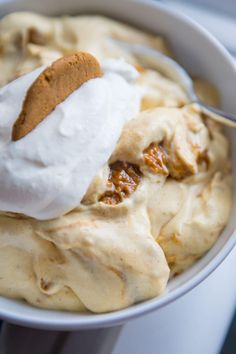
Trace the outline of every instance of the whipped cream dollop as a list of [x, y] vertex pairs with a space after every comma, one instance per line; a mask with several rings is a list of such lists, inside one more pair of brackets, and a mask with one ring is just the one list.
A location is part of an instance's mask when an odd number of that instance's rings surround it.
[[21, 213], [37, 219], [44, 220], [59, 217], [78, 206], [92, 180], [101, 167], [107, 162], [120, 136], [124, 123], [139, 111], [140, 101], [140, 93], [131, 82], [139, 75], [132, 66], [120, 60], [109, 60], [103, 64], [104, 75], [100, 78], [92, 79], [85, 83], [54, 109], [39, 125], [23, 138], [14, 142], [11, 138], [12, 128], [21, 110], [24, 98], [29, 87], [45, 67], [41, 67], [15, 80], [0, 90], [0, 210], [4, 211]]

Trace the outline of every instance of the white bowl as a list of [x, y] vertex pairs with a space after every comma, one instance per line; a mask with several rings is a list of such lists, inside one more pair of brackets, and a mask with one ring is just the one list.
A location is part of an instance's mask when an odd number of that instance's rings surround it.
[[[10, 12], [23, 10], [34, 11], [50, 15], [65, 14], [94, 13], [104, 14], [165, 36], [168, 40], [178, 60], [191, 74], [198, 75], [211, 81], [219, 88], [222, 99], [222, 107], [227, 111], [236, 113], [236, 102], [235, 98], [236, 86], [236, 69], [230, 56], [218, 41], [200, 26], [189, 19], [174, 12], [163, 5], [152, 1], [121, 0], [117, 1], [101, 0], [68, 0], [64, 2], [57, 2], [57, 0], [25, 1], [18, 0], [4, 3], [0, 7], [0, 14], [4, 15]], [[122, 323], [136, 317], [160, 308], [175, 300], [199, 284], [224, 260], [236, 243], [236, 218], [234, 217], [236, 209], [236, 199], [234, 194], [234, 203], [230, 221], [214, 246], [205, 256], [186, 272], [170, 281], [168, 287], [167, 292], [160, 297], [144, 302], [116, 312], [104, 314], [83, 314], [58, 311], [51, 311], [35, 308], [25, 303], [0, 297], [0, 317], [10, 322], [26, 326], [45, 329], [74, 330], [80, 329], [106, 327]], [[229, 130], [229, 137], [231, 141], [231, 148], [234, 174], [234, 193], [236, 190], [236, 132]]]

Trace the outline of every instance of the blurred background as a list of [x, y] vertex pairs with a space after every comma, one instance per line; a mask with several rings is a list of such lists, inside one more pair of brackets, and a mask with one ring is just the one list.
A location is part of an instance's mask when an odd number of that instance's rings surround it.
[[228, 49], [231, 53], [236, 58], [236, 0], [190, 0], [187, 1], [173, 0], [170, 1], [166, 0], [161, 1], [190, 16], [205, 27], [219, 39]]

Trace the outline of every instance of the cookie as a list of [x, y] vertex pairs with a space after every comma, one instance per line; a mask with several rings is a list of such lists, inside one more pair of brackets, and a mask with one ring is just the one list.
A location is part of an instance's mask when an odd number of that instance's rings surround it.
[[22, 138], [29, 133], [46, 117], [54, 110], [56, 106], [66, 99], [71, 93], [77, 89], [88, 80], [102, 76], [102, 71], [98, 62], [90, 53], [79, 52], [72, 55], [61, 58], [51, 64], [52, 65], [44, 70], [33, 83], [29, 89], [24, 100], [21, 112], [13, 127], [12, 134], [12, 140], [16, 141]]

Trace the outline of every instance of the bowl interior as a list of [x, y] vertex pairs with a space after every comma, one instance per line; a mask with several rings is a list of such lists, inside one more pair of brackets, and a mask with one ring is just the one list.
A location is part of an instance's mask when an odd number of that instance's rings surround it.
[[[89, 13], [95, 13], [104, 14], [163, 35], [169, 42], [179, 62], [192, 74], [207, 78], [219, 88], [222, 99], [222, 107], [226, 110], [236, 113], [236, 101], [234, 97], [236, 90], [236, 70], [228, 53], [215, 39], [199, 26], [186, 18], [174, 13], [164, 6], [153, 2], [143, 1], [121, 0], [114, 2], [103, 0], [80, 0], [79, 4], [76, 0], [69, 0], [62, 2], [43, 0], [36, 2], [19, 0], [3, 3], [0, 7], [1, 16], [13, 11], [35, 11], [49, 15]], [[236, 242], [236, 236], [234, 232], [236, 225], [236, 220], [233, 216], [236, 212], [236, 146], [235, 131], [229, 129], [228, 134], [231, 141], [231, 150], [234, 180], [234, 204], [229, 223], [211, 250], [199, 261], [186, 272], [170, 281], [166, 293], [159, 297], [117, 312], [99, 315], [70, 313], [57, 311], [50, 311], [34, 308], [25, 303], [0, 297], [0, 317], [12, 322], [26, 326], [49, 329], [74, 330], [82, 328], [94, 328], [114, 325], [161, 307], [176, 299], [191, 289], [208, 276], [228, 254]]]

